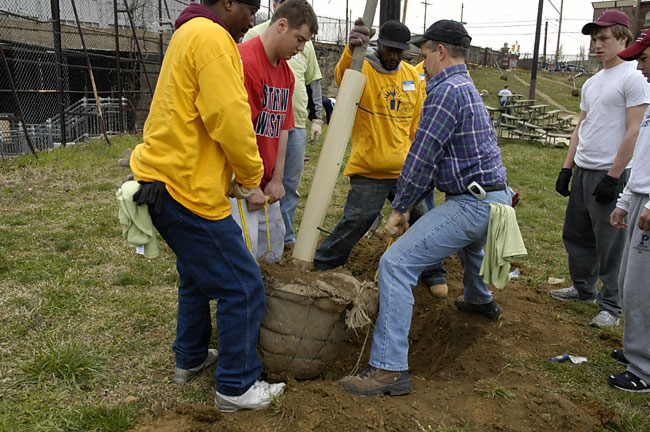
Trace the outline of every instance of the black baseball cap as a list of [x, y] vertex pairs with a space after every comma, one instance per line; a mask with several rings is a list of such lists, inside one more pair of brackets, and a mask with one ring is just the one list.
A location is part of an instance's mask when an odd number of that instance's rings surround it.
[[378, 38], [378, 42], [386, 46], [398, 49], [405, 50], [410, 49], [409, 41], [411, 37], [411, 33], [407, 26], [396, 20], [389, 20], [384, 23], [380, 29]]
[[470, 47], [471, 38], [464, 27], [461, 23], [453, 20], [439, 20], [430, 26], [422, 36], [409, 41], [409, 43], [420, 46], [419, 45], [427, 40], [431, 40], [448, 43], [466, 48]]
[[240, 3], [243, 3], [255, 6], [259, 9], [260, 8], [261, 0], [236, 0]]

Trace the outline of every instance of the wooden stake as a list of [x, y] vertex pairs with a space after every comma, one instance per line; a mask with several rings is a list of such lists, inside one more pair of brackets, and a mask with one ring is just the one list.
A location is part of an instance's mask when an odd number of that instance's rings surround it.
[[[366, 76], [360, 72], [362, 68], [366, 51], [367, 43], [355, 48], [350, 68], [346, 70], [336, 99], [337, 100], [325, 138], [306, 204], [293, 254], [294, 259], [308, 263], [312, 263], [319, 238], [319, 232], [318, 227], [322, 224], [327, 213], [338, 174], [340, 170], [347, 145], [350, 138], [356, 115], [357, 107], [365, 86]], [[375, 16], [378, 0], [367, 0], [363, 18], [366, 25], [371, 28]]]

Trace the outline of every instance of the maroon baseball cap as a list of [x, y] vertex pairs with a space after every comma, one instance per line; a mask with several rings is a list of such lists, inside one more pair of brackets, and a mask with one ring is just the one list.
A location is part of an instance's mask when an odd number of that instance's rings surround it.
[[587, 35], [591, 35], [596, 27], [607, 27], [619, 24], [629, 28], [629, 18], [627, 14], [618, 10], [607, 10], [598, 15], [594, 22], [586, 24], [582, 29], [582, 34]]
[[634, 43], [627, 48], [622, 51], [617, 55], [624, 60], [629, 61], [637, 59], [640, 54], [646, 49], [650, 46], [650, 30], [646, 30], [645, 32], [640, 35]]

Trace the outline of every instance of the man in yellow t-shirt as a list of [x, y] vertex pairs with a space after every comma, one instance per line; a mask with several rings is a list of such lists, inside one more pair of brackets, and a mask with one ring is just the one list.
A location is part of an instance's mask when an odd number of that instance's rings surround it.
[[[176, 255], [179, 274], [177, 332], [173, 347], [176, 363], [174, 380], [183, 383], [192, 379], [202, 370], [217, 361], [215, 406], [226, 412], [265, 407], [283, 391], [284, 384], [268, 384], [258, 380], [262, 369], [256, 350], [259, 331], [265, 307], [265, 291], [259, 267], [245, 246], [241, 231], [231, 216], [227, 192], [234, 174], [236, 181], [247, 188], [257, 189], [264, 172], [251, 119], [240, 54], [235, 43], [250, 26], [251, 21], [260, 4], [260, 0], [205, 0], [204, 5], [193, 3], [183, 10], [176, 22], [176, 28], [164, 58], [148, 117], [144, 127], [144, 142], [134, 149], [129, 162], [136, 180], [142, 182], [141, 195], [149, 207], [153, 224]], [[208, 349], [211, 339], [210, 300], [219, 300], [217, 319], [219, 351]]]
[[[419, 74], [412, 65], [402, 61], [405, 50], [409, 49], [410, 31], [405, 25], [397, 21], [388, 21], [380, 28], [377, 45], [368, 48], [362, 69], [367, 79], [360, 101], [351, 137], [352, 149], [344, 174], [350, 178], [350, 190], [348, 194], [343, 216], [329, 236], [323, 240], [316, 251], [313, 264], [316, 270], [328, 270], [345, 264], [352, 249], [371, 226], [380, 213], [386, 200], [393, 200], [396, 182], [418, 126], [423, 99]], [[350, 65], [352, 58], [352, 49], [368, 39], [369, 30], [359, 18], [350, 34], [349, 41], [335, 69], [335, 78], [339, 86], [345, 71]], [[427, 211], [421, 202], [411, 213], [414, 220]], [[434, 284], [439, 281], [427, 280], [426, 284]]]

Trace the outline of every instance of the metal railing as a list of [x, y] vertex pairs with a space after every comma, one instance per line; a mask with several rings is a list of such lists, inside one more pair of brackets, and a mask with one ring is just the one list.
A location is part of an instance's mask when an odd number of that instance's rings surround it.
[[[68, 145], [73, 144], [91, 137], [102, 135], [102, 130], [95, 100], [84, 97], [72, 105], [66, 110], [65, 121], [66, 136]], [[61, 146], [61, 121], [58, 114], [39, 124], [27, 123], [27, 130], [34, 146], [39, 151], [43, 151]], [[4, 121], [5, 128], [0, 128], [0, 156], [13, 156], [30, 152], [24, 131], [18, 121]], [[106, 129], [108, 134], [117, 134], [126, 129], [127, 124], [126, 111], [129, 105], [125, 97], [121, 99], [121, 108], [119, 99], [111, 98], [100, 98], [100, 104]]]

